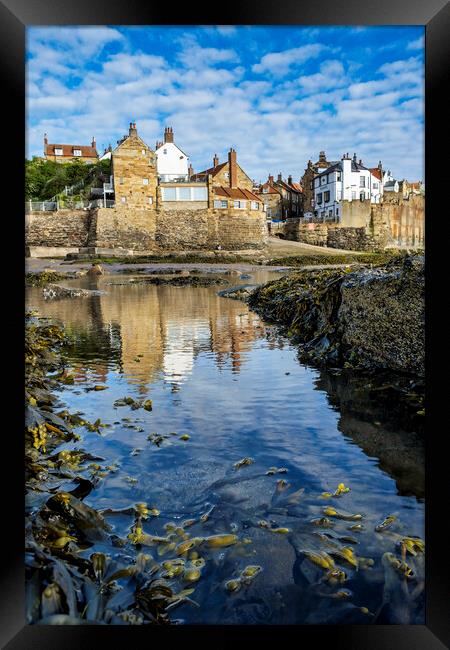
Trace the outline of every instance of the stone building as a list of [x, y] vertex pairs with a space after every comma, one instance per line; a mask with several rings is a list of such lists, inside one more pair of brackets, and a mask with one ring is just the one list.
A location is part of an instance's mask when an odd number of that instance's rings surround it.
[[303, 193], [301, 185], [298, 183], [293, 182], [292, 176], [290, 174], [286, 183], [283, 179], [280, 172], [275, 183], [275, 187], [280, 191], [281, 195], [282, 219], [293, 218], [298, 218], [303, 215]]
[[303, 192], [303, 214], [307, 216], [312, 214], [314, 210], [313, 204], [314, 198], [314, 188], [313, 184], [315, 176], [321, 173], [330, 167], [338, 163], [340, 161], [328, 161], [324, 150], [319, 153], [319, 160], [315, 163], [308, 159], [307, 167], [300, 181]]
[[155, 154], [138, 135], [135, 123], [130, 123], [129, 134], [120, 140], [112, 153], [112, 172], [114, 181], [115, 201], [117, 207], [139, 208], [150, 209], [156, 202], [157, 171]]
[[271, 174], [268, 176], [268, 180], [260, 186], [256, 192], [266, 207], [267, 217], [273, 220], [284, 220], [288, 218], [297, 218], [303, 215], [303, 195], [302, 188], [299, 183], [294, 183], [290, 174], [287, 182], [283, 180], [280, 172], [276, 182]]
[[95, 163], [99, 158], [96, 148], [96, 142], [94, 136], [90, 145], [56, 144], [52, 144], [48, 142], [47, 134], [44, 134], [44, 158], [47, 160], [51, 160], [60, 163], [70, 162], [74, 160], [80, 160], [87, 163]]
[[[217, 173], [197, 176], [188, 181], [174, 182], [163, 182], [158, 179], [155, 154], [138, 135], [135, 123], [130, 123], [129, 134], [122, 138], [112, 153], [112, 174], [115, 199], [102, 207], [95, 203], [88, 209], [59, 210], [55, 212], [31, 212], [26, 215], [26, 246], [30, 256], [46, 255], [51, 247], [54, 254], [80, 251], [112, 255], [119, 249], [120, 254], [131, 254], [135, 251], [148, 252], [167, 250], [176, 251], [190, 249], [213, 250], [219, 248], [226, 250], [261, 249], [266, 245], [268, 236], [265, 211], [259, 197], [251, 192], [252, 182], [236, 162], [236, 152], [231, 148], [227, 161]], [[229, 171], [225, 177], [225, 166]]]
[[239, 187], [251, 191], [253, 190], [253, 182], [240, 166], [237, 162], [236, 153], [234, 149], [230, 149], [227, 161], [220, 163], [216, 153], [213, 158], [213, 166], [205, 170], [192, 175], [191, 178], [192, 181], [206, 181], [208, 175], [212, 177], [214, 186], [222, 186]]

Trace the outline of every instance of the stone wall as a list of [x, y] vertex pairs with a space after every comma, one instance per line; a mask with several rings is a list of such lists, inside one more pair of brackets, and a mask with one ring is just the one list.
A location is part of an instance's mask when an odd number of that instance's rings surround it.
[[285, 222], [285, 238], [293, 241], [297, 241], [309, 244], [321, 246], [327, 245], [327, 238], [328, 228], [327, 224], [317, 223], [302, 223], [298, 220], [293, 220]]
[[399, 193], [397, 194], [391, 193], [388, 201], [384, 203], [383, 208], [390, 226], [391, 240], [388, 244], [413, 248], [423, 248], [425, 241], [425, 200], [423, 195], [410, 195], [409, 198], [405, 198]]
[[91, 229], [89, 245], [106, 248], [125, 248], [140, 251], [152, 250], [156, 248], [155, 236], [156, 232], [156, 210], [151, 210], [144, 208], [101, 208], [92, 211], [95, 221], [95, 229]]
[[65, 249], [69, 247], [90, 249], [145, 251], [196, 249], [213, 250], [219, 245], [225, 250], [262, 249], [266, 244], [268, 237], [266, 217], [265, 212], [253, 210], [248, 213], [239, 209], [194, 209], [174, 210], [120, 207], [114, 208], [100, 208], [88, 211], [73, 211], [68, 218], [64, 211], [31, 214], [27, 216], [26, 243], [30, 254], [33, 255], [32, 247], [51, 247]]
[[349, 227], [341, 227], [337, 225], [333, 226], [329, 225], [327, 228], [327, 232], [326, 245], [331, 248], [342, 249], [354, 251], [359, 251], [374, 250], [378, 248], [377, 242], [371, 235], [367, 233], [365, 228]]
[[91, 212], [82, 210], [61, 210], [57, 212], [32, 212], [26, 215], [25, 220], [25, 236], [27, 246], [69, 247], [87, 247], [89, 229], [91, 220]]
[[340, 225], [344, 227], [349, 227], [364, 228], [369, 226], [371, 217], [371, 209], [373, 205], [369, 200], [364, 201], [356, 200], [351, 201], [341, 201], [340, 206], [341, 211], [340, 220]]

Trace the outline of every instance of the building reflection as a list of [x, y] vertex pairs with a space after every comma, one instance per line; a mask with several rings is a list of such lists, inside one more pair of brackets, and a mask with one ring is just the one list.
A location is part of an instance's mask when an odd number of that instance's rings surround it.
[[42, 314], [63, 323], [70, 342], [68, 350], [77, 379], [106, 382], [108, 370], [114, 367], [125, 374], [128, 382], [137, 386], [139, 392], [146, 393], [148, 385], [161, 378], [171, 384], [174, 393], [192, 374], [197, 357], [203, 353], [212, 354], [218, 367], [223, 369], [228, 367], [233, 373], [239, 373], [255, 340], [264, 336], [265, 329], [257, 315], [249, 311], [245, 303], [216, 295], [217, 287], [200, 288], [148, 285], [129, 282], [120, 277], [107, 276], [81, 283], [83, 288], [98, 289], [105, 292], [85, 298], [44, 300], [41, 290], [32, 288], [28, 291], [27, 306], [38, 309]]

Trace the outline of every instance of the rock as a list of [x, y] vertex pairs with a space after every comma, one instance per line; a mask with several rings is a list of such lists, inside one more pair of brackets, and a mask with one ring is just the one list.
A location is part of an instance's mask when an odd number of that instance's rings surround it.
[[87, 273], [89, 274], [87, 275], [100, 275], [104, 274], [103, 268], [98, 264], [93, 264], [89, 269]]
[[398, 256], [383, 266], [359, 269], [350, 273], [345, 270], [329, 269], [299, 272], [261, 286], [251, 293], [248, 299], [249, 306], [268, 320], [289, 327], [288, 334], [295, 335], [302, 355], [308, 360], [324, 365], [386, 369], [424, 376], [424, 257], [420, 255]]

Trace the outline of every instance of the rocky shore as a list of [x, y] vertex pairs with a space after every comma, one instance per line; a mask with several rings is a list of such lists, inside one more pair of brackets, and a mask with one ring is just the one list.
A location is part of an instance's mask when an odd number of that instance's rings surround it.
[[351, 367], [371, 369], [377, 368], [409, 373], [420, 377], [424, 376], [424, 255], [408, 255], [376, 268], [306, 271], [295, 273], [257, 288], [248, 298], [248, 304], [267, 321], [283, 326], [300, 348], [301, 356], [310, 361], [323, 365]]

